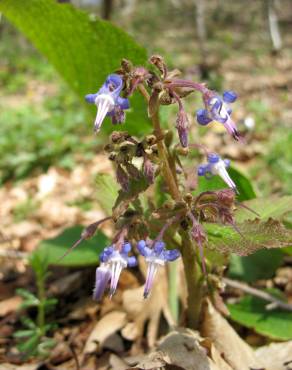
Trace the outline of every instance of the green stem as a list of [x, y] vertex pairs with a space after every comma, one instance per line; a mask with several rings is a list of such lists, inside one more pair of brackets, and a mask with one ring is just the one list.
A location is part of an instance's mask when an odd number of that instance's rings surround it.
[[37, 280], [38, 296], [39, 302], [37, 318], [37, 323], [42, 335], [45, 335], [45, 302], [46, 298], [45, 289], [45, 280], [43, 276], [37, 276]]
[[202, 279], [201, 279], [199, 267], [197, 263], [197, 256], [195, 251], [195, 247], [188, 234], [184, 232], [181, 232], [182, 242], [182, 257], [184, 266], [184, 270], [187, 286], [187, 291], [188, 295], [187, 300], [187, 326], [193, 329], [197, 329], [199, 322], [201, 308], [202, 288]]

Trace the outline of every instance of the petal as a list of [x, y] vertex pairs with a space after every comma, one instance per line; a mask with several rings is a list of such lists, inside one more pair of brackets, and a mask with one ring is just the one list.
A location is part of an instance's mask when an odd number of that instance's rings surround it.
[[121, 261], [113, 261], [115, 262], [111, 263], [111, 273], [110, 292], [110, 298], [113, 296], [117, 288], [118, 281], [120, 277], [122, 270], [125, 266]]
[[112, 74], [108, 76], [104, 85], [109, 89], [110, 93], [113, 97], [116, 100], [120, 94], [123, 87], [123, 80], [120, 75], [114, 74]]
[[130, 107], [129, 99], [120, 97], [119, 96], [116, 100], [116, 104], [123, 110], [129, 109]]
[[97, 106], [97, 113], [94, 125], [94, 131], [97, 132], [99, 131], [102, 123], [108, 112], [112, 110], [114, 107], [114, 101], [112, 97], [110, 95], [106, 94], [102, 94], [97, 96], [95, 102]]
[[223, 98], [224, 102], [231, 103], [235, 102], [237, 98], [237, 94], [233, 91], [224, 91], [223, 96]]
[[213, 163], [211, 164], [219, 162], [220, 158], [221, 157], [217, 154], [215, 153], [212, 153], [208, 154], [207, 158], [209, 163]]
[[227, 169], [230, 165], [230, 160], [228, 159], [224, 159], [224, 164]]
[[181, 254], [180, 254], [179, 250], [175, 249], [171, 249], [173, 250], [166, 250], [165, 253], [165, 259], [168, 261], [173, 261], [180, 257]]
[[227, 171], [226, 170], [224, 161], [221, 160], [220, 162], [214, 165], [212, 169], [212, 173], [215, 174], [219, 175], [226, 184], [231, 188], [235, 190], [236, 190], [236, 186], [235, 184], [230, 177]]
[[210, 109], [210, 112], [212, 119], [217, 121], [221, 123], [225, 123], [228, 120], [229, 116], [225, 105], [223, 101], [220, 97], [214, 97], [209, 100], [208, 105]]
[[131, 244], [129, 243], [124, 243], [121, 250], [122, 253], [127, 254], [131, 251]]
[[127, 266], [129, 267], [133, 267], [137, 266], [138, 263], [136, 258], [135, 256], [131, 256], [127, 258]]
[[199, 109], [196, 114], [197, 122], [201, 125], [206, 125], [212, 121], [212, 118], [210, 118], [209, 113], [207, 109]]
[[145, 299], [147, 298], [149, 294], [153, 284], [155, 276], [157, 272], [158, 266], [158, 264], [151, 262], [148, 265], [147, 271], [147, 275], [144, 290], [144, 294], [143, 294]]
[[208, 165], [200, 165], [197, 170], [197, 172], [198, 176], [204, 176], [208, 167]]
[[85, 97], [86, 102], [92, 104], [96, 103], [95, 102], [95, 100], [98, 94], [97, 93], [95, 94], [87, 94]]
[[154, 249], [155, 254], [158, 255], [162, 252], [165, 247], [165, 243], [162, 241], [156, 241], [153, 249]]
[[102, 297], [109, 281], [111, 276], [110, 272], [108, 268], [103, 266], [101, 266], [96, 269], [96, 274], [95, 285], [93, 293], [93, 299], [96, 300], [100, 300]]
[[140, 254], [145, 257], [149, 256], [151, 253], [151, 249], [147, 247], [146, 241], [142, 240], [140, 240], [137, 244], [137, 248]]
[[233, 120], [229, 117], [229, 118], [224, 124], [224, 126], [227, 131], [235, 140], [239, 140], [240, 136], [240, 135]]

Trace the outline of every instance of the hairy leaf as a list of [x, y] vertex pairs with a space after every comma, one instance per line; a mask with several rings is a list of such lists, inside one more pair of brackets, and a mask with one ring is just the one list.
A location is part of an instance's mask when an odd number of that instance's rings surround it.
[[265, 307], [267, 302], [255, 297], [249, 296], [245, 296], [239, 303], [233, 304], [229, 304], [228, 307], [233, 320], [247, 327], [255, 330], [256, 332], [274, 339], [287, 340], [292, 339], [292, 313], [279, 310], [268, 311]]
[[109, 245], [109, 241], [103, 232], [99, 231], [96, 234], [92, 239], [83, 241], [78, 247], [61, 260], [60, 259], [70, 247], [75, 242], [79, 239], [84, 228], [81, 226], [76, 226], [65, 230], [62, 234], [61, 234], [55, 238], [42, 241], [37, 249], [34, 253], [45, 257], [50, 265], [73, 266], [80, 266], [95, 265], [98, 263], [99, 255], [103, 248]]
[[[89, 15], [69, 4], [61, 4], [54, 0], [0, 0], [0, 11], [31, 41], [56, 69], [84, 102], [84, 94], [96, 92], [104, 81], [107, 75], [114, 72], [119, 66], [122, 58], [126, 58], [138, 64], [144, 63], [147, 57], [145, 49], [140, 46], [127, 34], [110, 23]], [[131, 101], [131, 105], [135, 111], [135, 115], [129, 113], [127, 117], [126, 129], [134, 135], [144, 131], [148, 126], [148, 120], [142, 97], [136, 95]], [[112, 131], [112, 126], [108, 121], [104, 126], [104, 131]], [[90, 107], [92, 114], [94, 114], [94, 107]]]
[[[288, 213], [292, 213], [292, 196], [284, 196], [282, 197], [270, 196], [266, 198], [258, 198], [250, 200], [243, 203], [248, 207], [258, 213], [261, 219], [266, 219], [271, 217], [276, 218], [281, 218]], [[236, 214], [236, 219], [239, 223], [247, 219], [253, 219], [257, 217], [256, 215], [245, 209], [239, 208]]]
[[215, 224], [205, 224], [204, 227], [208, 234], [208, 247], [216, 250], [222, 253], [234, 253], [243, 256], [248, 255], [262, 248], [278, 248], [292, 244], [292, 234], [291, 230], [287, 230], [280, 222], [269, 218], [267, 221], [261, 221], [258, 219], [251, 221], [247, 221], [238, 225], [238, 228], [243, 235], [242, 237], [235, 229], [230, 226], [227, 226]]

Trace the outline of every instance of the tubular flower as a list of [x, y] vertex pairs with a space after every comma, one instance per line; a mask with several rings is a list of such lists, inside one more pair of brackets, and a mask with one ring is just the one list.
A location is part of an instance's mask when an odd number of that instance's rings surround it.
[[196, 114], [197, 120], [200, 125], [207, 125], [212, 121], [216, 121], [224, 125], [225, 128], [230, 135], [232, 135], [235, 140], [239, 140], [240, 136], [235, 124], [231, 117], [232, 111], [228, 104], [235, 102], [237, 98], [237, 94], [232, 91], [225, 91], [222, 97], [213, 92], [209, 90], [203, 94], [203, 100], [205, 105], [205, 109], [199, 109]]
[[124, 243], [120, 251], [119, 251], [112, 246], [106, 247], [103, 251], [100, 256], [101, 265], [97, 268], [96, 273], [96, 279], [95, 286], [93, 294], [93, 299], [100, 300], [110, 280], [110, 297], [112, 297], [115, 293], [120, 275], [123, 269], [127, 267], [134, 267], [137, 263], [137, 259], [133, 256], [128, 256], [129, 252], [131, 251], [131, 247], [130, 243]]
[[165, 249], [165, 243], [162, 241], [155, 241], [153, 248], [150, 248], [149, 243], [147, 244], [145, 240], [140, 240], [137, 245], [138, 250], [142, 256], [144, 256], [148, 266], [147, 271], [146, 281], [144, 291], [144, 298], [146, 299], [148, 296], [152, 287], [154, 280], [156, 274], [159, 266], [164, 266], [166, 262], [176, 260], [180, 256], [180, 252], [176, 249], [169, 250]]
[[106, 116], [110, 116], [112, 119], [112, 123], [115, 124], [124, 122], [125, 118], [124, 110], [129, 109], [129, 100], [125, 98], [120, 97], [121, 92], [123, 87], [123, 80], [119, 75], [115, 74], [110, 74], [107, 78], [105, 82], [96, 94], [89, 94], [85, 96], [85, 99], [88, 103], [97, 105], [97, 113], [96, 118], [94, 124], [94, 130], [96, 133], [99, 131], [103, 121]]
[[208, 155], [207, 160], [208, 158], [208, 162], [207, 164], [203, 164], [198, 167], [198, 176], [204, 176], [208, 179], [212, 177], [214, 175], [219, 175], [226, 184], [235, 191], [237, 191], [236, 186], [232, 179], [230, 177], [226, 169], [230, 166], [230, 161], [227, 159], [222, 160], [220, 156], [215, 153], [212, 153]]

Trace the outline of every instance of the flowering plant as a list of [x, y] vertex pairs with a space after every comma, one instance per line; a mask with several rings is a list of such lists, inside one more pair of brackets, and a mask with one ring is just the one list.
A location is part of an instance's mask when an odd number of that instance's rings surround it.
[[[217, 92], [209, 90], [205, 84], [179, 78], [178, 70], [170, 71], [161, 56], [153, 55], [149, 61], [155, 68], [147, 69], [140, 66], [136, 66], [124, 59], [119, 70], [109, 75], [97, 93], [86, 95], [86, 102], [97, 105], [97, 113], [94, 125], [94, 133], [98, 132], [107, 116], [111, 117], [113, 125], [125, 123], [126, 129], [126, 110], [129, 110], [132, 95], [138, 93], [144, 97], [153, 127], [153, 132], [140, 139], [131, 135], [126, 131], [113, 131], [108, 144], [104, 148], [113, 164], [120, 190], [110, 216], [92, 224], [84, 230], [80, 239], [73, 248], [81, 241], [92, 237], [101, 223], [109, 220], [113, 222], [117, 231], [110, 246], [104, 248], [100, 256], [100, 265], [97, 269], [93, 298], [100, 301], [108, 287], [110, 298], [115, 294], [122, 269], [135, 267], [140, 259], [144, 257], [147, 267], [144, 295], [145, 300], [151, 293], [151, 287], [157, 282], [155, 278], [158, 269], [166, 264], [182, 257], [188, 294], [187, 326], [196, 327], [199, 319], [205, 282], [212, 299], [216, 293], [217, 280], [210, 278], [212, 271], [210, 264], [206, 263], [203, 250], [208, 243], [208, 233], [203, 225], [214, 224], [229, 225], [245, 240], [241, 231], [236, 224], [234, 216], [235, 208], [241, 206], [247, 208], [236, 200], [238, 189], [228, 172], [230, 160], [221, 158], [219, 154], [211, 152], [208, 148], [198, 143], [191, 143], [189, 139], [190, 121], [183, 103], [184, 98], [194, 92], [201, 94], [205, 108], [197, 110], [195, 117], [199, 125], [208, 125], [212, 120], [223, 126], [235, 140], [243, 141], [231, 116], [229, 104], [234, 102], [238, 96], [232, 91], [225, 91], [222, 98]], [[161, 127], [159, 113], [160, 106], [176, 104], [178, 108], [175, 127], [177, 132], [176, 140], [172, 130], [166, 130]], [[208, 179], [217, 175], [227, 184], [225, 189], [214, 191], [207, 191], [196, 194], [194, 185], [202, 175]], [[182, 158], [189, 156], [193, 148], [201, 151], [206, 158], [207, 163], [200, 164], [189, 173], [182, 164]], [[147, 210], [143, 208], [141, 198], [143, 194], [149, 194], [157, 184], [161, 187], [160, 191], [164, 193], [163, 201], [152, 202]]]

